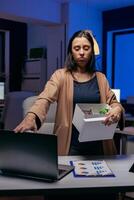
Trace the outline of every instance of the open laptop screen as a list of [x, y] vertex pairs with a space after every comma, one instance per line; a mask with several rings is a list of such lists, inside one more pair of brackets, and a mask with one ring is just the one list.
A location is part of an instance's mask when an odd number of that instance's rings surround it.
[[5, 130], [0, 130], [0, 169], [3, 175], [10, 175], [28, 178], [32, 178], [37, 179], [49, 181], [55, 181], [60, 179], [66, 175], [73, 170], [72, 166], [68, 165], [58, 165], [57, 144], [57, 136], [52, 134], [48, 134], [24, 133], [14, 133], [13, 131]]

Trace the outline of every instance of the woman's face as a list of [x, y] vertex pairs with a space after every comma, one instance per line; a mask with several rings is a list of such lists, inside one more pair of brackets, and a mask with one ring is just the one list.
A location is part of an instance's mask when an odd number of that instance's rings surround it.
[[91, 58], [92, 54], [92, 47], [90, 42], [84, 37], [77, 37], [73, 40], [72, 45], [72, 54], [75, 61], [78, 65], [79, 67], [83, 67], [84, 68], [87, 64]]

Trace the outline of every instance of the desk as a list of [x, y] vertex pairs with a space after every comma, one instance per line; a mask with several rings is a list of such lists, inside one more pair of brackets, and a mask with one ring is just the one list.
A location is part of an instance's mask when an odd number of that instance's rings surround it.
[[37, 181], [25, 179], [15, 178], [0, 176], [0, 195], [3, 196], [8, 196], [12, 195], [16, 196], [27, 195], [47, 195], [64, 195], [68, 194], [79, 195], [85, 194], [84, 195], [98, 192], [102, 193], [115, 192], [123, 192], [134, 191], [134, 173], [132, 173], [128, 172], [129, 168], [130, 168], [134, 161], [134, 155], [128, 155], [130, 156], [125, 156], [103, 157], [91, 157], [71, 156], [59, 157], [59, 163], [63, 164], [64, 163], [69, 163], [70, 160], [83, 159], [105, 159], [107, 163], [114, 173], [116, 177], [113, 177], [83, 178], [74, 177], [72, 172], [65, 177], [59, 181], [51, 183], [49, 183]]

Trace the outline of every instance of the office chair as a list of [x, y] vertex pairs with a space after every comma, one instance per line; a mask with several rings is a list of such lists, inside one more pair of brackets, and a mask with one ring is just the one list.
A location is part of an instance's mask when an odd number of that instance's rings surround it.
[[[56, 109], [57, 103], [55, 102], [51, 104], [50, 105], [45, 121], [37, 132], [42, 133], [52, 134], [53, 132], [55, 120]], [[28, 111], [32, 105], [33, 105], [36, 100], [37, 96], [34, 96], [26, 98], [23, 102], [23, 116], [25, 116]]]
[[35, 93], [34, 92], [26, 91], [12, 91], [14, 92], [10, 92], [6, 95], [5, 100], [5, 105], [4, 107], [2, 119], [1, 119], [3, 123], [3, 128], [5, 129], [12, 130], [20, 123], [23, 118], [23, 115], [22, 104], [25, 98], [35, 95]]

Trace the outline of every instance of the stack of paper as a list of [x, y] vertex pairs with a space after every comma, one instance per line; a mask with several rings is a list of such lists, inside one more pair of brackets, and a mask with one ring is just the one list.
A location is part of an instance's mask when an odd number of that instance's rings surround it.
[[106, 119], [105, 114], [109, 109], [112, 109], [106, 104], [76, 104], [73, 119], [73, 123], [75, 127], [76, 127], [80, 134], [79, 133], [79, 138], [78, 138], [80, 142], [93, 141], [101, 140], [112, 139], [114, 135], [115, 130], [117, 126], [117, 123], [115, 123], [109, 126], [105, 126], [104, 121]]
[[85, 160], [87, 161], [83, 160], [85, 161], [71, 161], [71, 165], [75, 166], [74, 167], [74, 176], [79, 177], [91, 177], [94, 176], [92, 177], [100, 176], [98, 177], [103, 176], [101, 177], [106, 176], [115, 176], [111, 170], [108, 166], [106, 162], [107, 161], [101, 160]]

